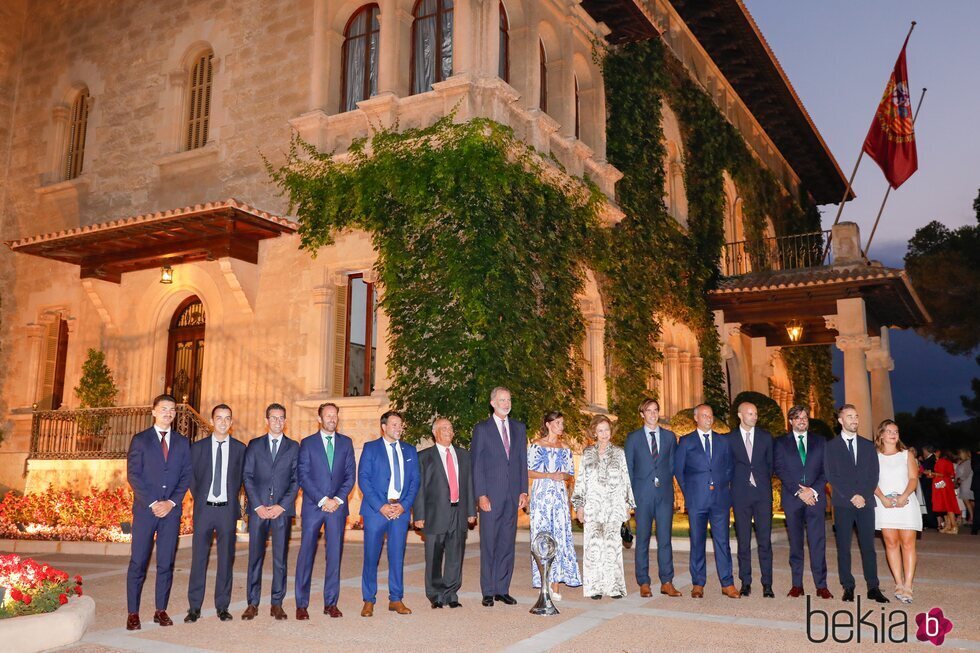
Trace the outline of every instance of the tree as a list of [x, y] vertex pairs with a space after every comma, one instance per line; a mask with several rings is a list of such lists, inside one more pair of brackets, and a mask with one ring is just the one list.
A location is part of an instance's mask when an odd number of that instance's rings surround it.
[[74, 392], [81, 408], [96, 408], [113, 406], [118, 392], [110, 369], [106, 363], [104, 352], [89, 348], [87, 358], [82, 368], [82, 373], [79, 383]]
[[[980, 418], [980, 378], [972, 378], [971, 386], [973, 391], [973, 396], [961, 395], [960, 400], [968, 416], [976, 418]], [[980, 366], [980, 356], [977, 356], [976, 361]]]
[[738, 394], [732, 404], [732, 408], [729, 419], [729, 424], [732, 429], [738, 428], [739, 420], [737, 412], [739, 404], [746, 402], [754, 404], [758, 412], [758, 426], [768, 431], [775, 436], [786, 432], [786, 422], [785, 417], [780, 406], [776, 401], [761, 393], [750, 391], [745, 391]]
[[919, 229], [910, 240], [905, 259], [906, 268], [925, 306], [932, 318], [932, 322], [918, 331], [938, 343], [948, 352], [955, 355], [968, 354], [980, 346], [980, 304], [975, 300], [980, 294], [980, 192], [973, 205], [979, 224], [951, 230], [940, 222], [934, 221]]

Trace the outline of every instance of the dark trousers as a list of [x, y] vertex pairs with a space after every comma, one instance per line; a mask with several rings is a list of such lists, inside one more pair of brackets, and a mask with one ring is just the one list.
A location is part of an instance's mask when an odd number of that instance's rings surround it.
[[347, 516], [339, 509], [332, 513], [320, 511], [303, 512], [300, 549], [297, 557], [295, 575], [295, 586], [296, 608], [305, 608], [309, 607], [313, 567], [321, 531], [323, 529], [326, 568], [324, 574], [323, 598], [324, 606], [336, 605], [339, 599], [340, 583], [340, 570], [342, 562], [344, 530]]
[[852, 532], [856, 525], [864, 577], [869, 590], [879, 587], [874, 536], [875, 530], [874, 503], [872, 502], [859, 509], [850, 504], [846, 506], [834, 504], [834, 519], [836, 538], [838, 566], [838, 572], [843, 589], [854, 589], [856, 582], [851, 570], [851, 548]]
[[635, 577], [639, 585], [649, 584], [651, 580], [649, 568], [651, 529], [655, 521], [656, 525], [658, 574], [661, 585], [673, 581], [674, 574], [671, 539], [673, 512], [673, 494], [671, 485], [670, 492], [650, 495], [641, 499], [637, 498], [637, 505], [635, 513], [636, 527], [635, 556]]
[[769, 587], [772, 583], [772, 547], [771, 540], [772, 518], [772, 501], [771, 496], [767, 499], [759, 498], [733, 503], [734, 521], [738, 549], [737, 554], [739, 577], [743, 584], [752, 584], [751, 540], [753, 529], [757, 540], [761, 580], [762, 585]]
[[937, 514], [932, 507], [932, 480], [924, 476], [921, 480], [921, 485], [926, 511], [923, 515], [923, 528], [938, 529], [938, 518]]
[[730, 506], [715, 503], [707, 508], [689, 510], [690, 538], [691, 547], [689, 569], [693, 585], [704, 586], [706, 579], [706, 546], [708, 526], [710, 523], [716, 569], [722, 587], [733, 585], [732, 561], [729, 540], [729, 524]]
[[468, 529], [460, 505], [449, 507], [450, 513], [449, 523], [447, 532], [436, 534], [425, 534], [425, 560], [426, 564], [425, 583], [426, 596], [432, 602], [450, 603], [458, 600], [458, 594], [462, 581], [462, 570]]
[[481, 588], [483, 596], [491, 596], [508, 594], [514, 568], [517, 524], [517, 503], [515, 497], [505, 499], [491, 499], [491, 511], [480, 513]]
[[174, 562], [180, 529], [180, 505], [163, 518], [157, 518], [148, 510], [134, 512], [132, 532], [131, 555], [127, 575], [127, 608], [129, 613], [138, 613], [140, 609], [141, 595], [151, 554], [156, 543], [156, 571], [155, 610], [167, 610], [172, 584]]
[[827, 587], [826, 543], [825, 520], [825, 502], [819, 501], [815, 506], [808, 506], [795, 496], [789, 497], [784, 496], [782, 503], [785, 515], [790, 549], [789, 559], [793, 586], [803, 587], [804, 559], [804, 539], [809, 553], [811, 573], [817, 589]]
[[267, 543], [271, 536], [273, 574], [271, 596], [271, 604], [281, 606], [285, 596], [286, 586], [288, 547], [292, 522], [292, 518], [284, 513], [275, 519], [261, 519], [253, 512], [249, 517], [249, 556], [247, 582], [247, 600], [250, 605], [259, 605], [261, 594], [262, 579]]
[[190, 578], [188, 588], [188, 603], [190, 609], [200, 610], [203, 602], [212, 543], [212, 538], [216, 536], [218, 565], [214, 591], [214, 603], [217, 610], [226, 610], [230, 604], [232, 588], [236, 538], [235, 526], [237, 519], [226, 507], [220, 507], [203, 505], [198, 507], [194, 522], [194, 531], [192, 541], [192, 558]]

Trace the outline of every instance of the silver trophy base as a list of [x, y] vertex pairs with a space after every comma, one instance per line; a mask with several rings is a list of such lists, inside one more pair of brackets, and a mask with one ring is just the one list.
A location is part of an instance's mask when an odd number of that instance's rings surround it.
[[561, 614], [552, 601], [549, 582], [552, 560], [541, 560], [534, 556], [542, 581], [542, 585], [539, 592], [539, 596], [536, 603], [529, 611], [530, 614], [544, 616], [551, 616]]

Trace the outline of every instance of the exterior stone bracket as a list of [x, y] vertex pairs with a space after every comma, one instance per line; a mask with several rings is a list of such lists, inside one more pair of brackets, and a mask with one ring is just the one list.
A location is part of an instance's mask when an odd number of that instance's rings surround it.
[[104, 325], [107, 333], [112, 334], [117, 333], [118, 328], [116, 322], [113, 318], [113, 309], [118, 306], [118, 298], [120, 291], [120, 285], [92, 278], [81, 279], [81, 285]]
[[219, 267], [228, 286], [241, 309], [250, 314], [254, 313], [259, 274], [257, 265], [236, 259], [226, 257], [218, 260]]

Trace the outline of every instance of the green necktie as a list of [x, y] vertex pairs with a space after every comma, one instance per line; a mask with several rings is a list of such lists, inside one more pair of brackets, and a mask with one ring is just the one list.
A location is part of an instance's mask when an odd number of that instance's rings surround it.
[[803, 441], [804, 435], [798, 435], [798, 448], [801, 459], [804, 466], [806, 462], [806, 450]]
[[329, 467], [332, 471], [333, 462], [334, 458], [334, 449], [333, 436], [328, 434], [327, 438], [326, 453]]

